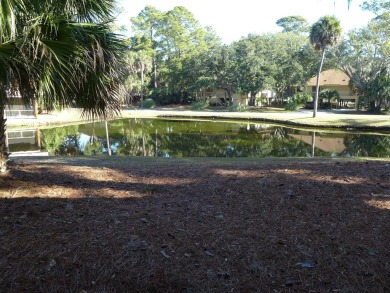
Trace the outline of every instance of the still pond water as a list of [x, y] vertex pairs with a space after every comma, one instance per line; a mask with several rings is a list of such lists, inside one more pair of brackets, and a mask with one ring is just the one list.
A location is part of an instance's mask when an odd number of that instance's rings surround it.
[[308, 157], [312, 156], [321, 157], [390, 157], [390, 133], [361, 133], [337, 131], [319, 131], [296, 129], [286, 127], [257, 123], [217, 121], [204, 121], [164, 119], [123, 119], [107, 122], [108, 142], [105, 122], [93, 123], [46, 129], [23, 131], [12, 131], [8, 132], [9, 151], [14, 153], [23, 151], [44, 151], [51, 155], [102, 155], [111, 152], [112, 155], [133, 156], [188, 157]]

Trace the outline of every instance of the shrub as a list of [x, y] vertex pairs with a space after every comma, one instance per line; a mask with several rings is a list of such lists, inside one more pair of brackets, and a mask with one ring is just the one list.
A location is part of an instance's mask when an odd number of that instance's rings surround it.
[[207, 108], [208, 108], [209, 104], [208, 101], [199, 101], [197, 102], [193, 102], [191, 105], [192, 110], [203, 110]]
[[154, 100], [149, 98], [150, 99], [145, 99], [143, 102], [143, 104], [141, 101], [137, 103], [137, 106], [140, 107], [149, 109], [151, 108], [155, 108], [156, 106], [156, 102], [155, 104]]
[[248, 106], [240, 104], [235, 104], [237, 105], [232, 105], [228, 107], [228, 110], [232, 112], [244, 112], [248, 110], [249, 109]]
[[159, 88], [161, 89], [156, 89], [151, 93], [150, 98], [152, 98], [156, 103], [160, 105], [164, 105], [176, 103], [180, 101], [180, 96], [176, 93], [170, 91], [166, 88]]
[[288, 103], [284, 106], [285, 110], [294, 111], [296, 111], [304, 107], [304, 104], [301, 103], [297, 101], [288, 101]]
[[366, 97], [362, 96], [359, 96], [357, 104], [357, 108], [358, 110], [362, 110], [365, 109], [365, 101]]
[[332, 104], [329, 102], [323, 102], [321, 105], [321, 109], [329, 110], [332, 109]]
[[340, 98], [340, 96], [337, 90], [333, 90], [325, 89], [320, 92], [319, 97], [324, 99], [324, 98], [329, 100], [330, 101], [339, 100]]
[[309, 94], [300, 94], [298, 93], [293, 96], [288, 98], [287, 100], [287, 104], [285, 105], [285, 109], [288, 110], [295, 111], [299, 109], [304, 107], [305, 103], [311, 100], [312, 100], [312, 96]]

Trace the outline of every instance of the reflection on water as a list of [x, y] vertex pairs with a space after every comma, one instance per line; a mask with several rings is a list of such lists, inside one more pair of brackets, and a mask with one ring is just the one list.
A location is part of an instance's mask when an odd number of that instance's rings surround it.
[[[314, 132], [264, 124], [248, 123], [233, 123], [221, 121], [189, 121], [158, 119], [127, 119], [97, 123], [93, 123], [39, 130], [35, 136], [40, 138], [38, 143], [51, 155], [102, 155], [110, 153], [114, 155], [133, 156], [186, 157], [309, 157], [313, 156], [322, 157], [333, 157], [337, 156], [350, 157], [390, 157], [390, 136], [385, 134], [379, 135], [364, 133], [356, 134], [349, 132]], [[17, 143], [9, 142], [10, 152], [24, 148]], [[10, 131], [8, 137], [13, 136]]]

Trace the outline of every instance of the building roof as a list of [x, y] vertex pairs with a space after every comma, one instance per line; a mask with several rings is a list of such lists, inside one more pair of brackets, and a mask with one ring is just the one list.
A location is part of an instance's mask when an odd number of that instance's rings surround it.
[[[336, 86], [344, 85], [348, 85], [350, 80], [350, 78], [343, 72], [339, 70], [335, 69], [332, 69], [321, 72], [320, 79], [320, 86], [333, 86], [338, 85]], [[313, 76], [307, 83], [307, 86], [316, 86], [316, 80], [317, 76]]]

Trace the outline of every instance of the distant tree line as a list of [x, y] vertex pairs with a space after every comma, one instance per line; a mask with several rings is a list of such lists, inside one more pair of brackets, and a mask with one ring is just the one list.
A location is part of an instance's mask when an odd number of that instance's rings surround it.
[[[223, 88], [230, 103], [233, 93], [250, 94], [250, 104], [254, 104], [256, 94], [264, 90], [273, 90], [279, 100], [292, 96], [296, 88], [303, 87], [310, 78], [318, 73], [318, 60], [324, 52], [324, 60], [322, 70], [337, 68], [346, 73], [351, 79], [351, 86], [365, 102], [375, 108], [379, 108], [389, 102], [390, 79], [389, 74], [390, 23], [389, 1], [375, 0], [363, 3], [362, 8], [378, 14], [366, 27], [348, 32], [332, 49], [330, 45], [326, 51], [318, 51], [311, 45], [309, 36], [312, 28], [302, 16], [287, 16], [276, 21], [281, 28], [281, 32], [258, 35], [251, 34], [226, 46], [210, 27], [202, 27], [189, 10], [180, 6], [164, 13], [151, 6], [147, 6], [135, 17], [131, 19], [131, 25], [134, 36], [130, 38], [128, 57], [129, 67], [126, 85], [128, 97], [151, 97], [157, 104], [178, 103], [186, 103], [198, 100], [202, 91], [210, 87]], [[144, 77], [141, 87], [141, 72]]]

